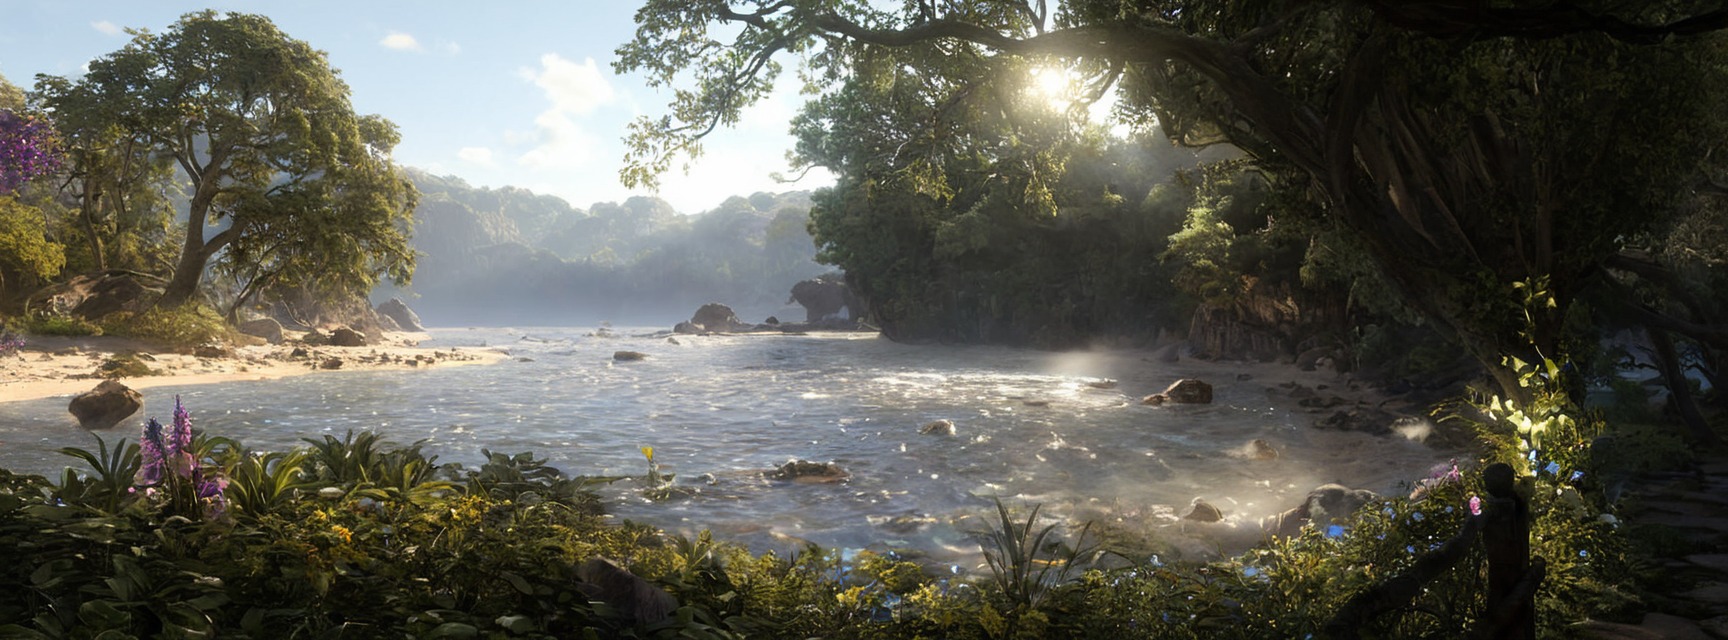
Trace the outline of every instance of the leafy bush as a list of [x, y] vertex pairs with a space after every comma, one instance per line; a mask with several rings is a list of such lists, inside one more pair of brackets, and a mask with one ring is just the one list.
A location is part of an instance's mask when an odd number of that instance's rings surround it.
[[190, 304], [178, 308], [166, 309], [154, 307], [140, 313], [122, 312], [113, 314], [104, 319], [102, 331], [110, 335], [130, 337], [161, 344], [168, 347], [185, 350], [206, 343], [231, 341], [235, 333], [214, 310], [202, 305]]
[[139, 377], [158, 375], [159, 372], [149, 367], [137, 353], [118, 353], [106, 359], [99, 365], [98, 370], [101, 376], [108, 378], [116, 378]]
[[77, 337], [102, 335], [104, 331], [102, 327], [76, 316], [62, 315], [42, 315], [31, 318], [26, 324], [26, 332], [31, 334], [47, 336], [62, 336]]

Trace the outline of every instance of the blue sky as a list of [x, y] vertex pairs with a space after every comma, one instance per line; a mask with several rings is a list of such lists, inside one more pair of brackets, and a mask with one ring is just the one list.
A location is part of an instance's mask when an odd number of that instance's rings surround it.
[[[124, 46], [127, 27], [163, 31], [183, 14], [207, 8], [267, 15], [288, 35], [325, 51], [350, 88], [357, 112], [381, 114], [398, 124], [404, 137], [395, 154], [400, 163], [462, 178], [476, 186], [519, 186], [565, 198], [578, 208], [649, 192], [628, 190], [617, 182], [625, 125], [637, 116], [663, 114], [668, 93], [648, 88], [638, 77], [613, 75], [613, 50], [633, 35], [635, 2], [523, 0], [491, 3], [395, 0], [186, 2], [122, 0], [9, 0], [0, 29], [0, 74], [27, 90], [38, 73], [77, 76], [88, 61]], [[657, 194], [686, 214], [710, 209], [731, 195], [818, 188], [832, 182], [822, 171], [791, 184], [776, 183], [770, 173], [791, 173], [784, 156], [793, 143], [786, 129], [800, 102], [793, 77], [774, 99], [749, 110], [738, 127], [718, 133], [705, 143], [708, 152], [684, 174], [675, 165]]]

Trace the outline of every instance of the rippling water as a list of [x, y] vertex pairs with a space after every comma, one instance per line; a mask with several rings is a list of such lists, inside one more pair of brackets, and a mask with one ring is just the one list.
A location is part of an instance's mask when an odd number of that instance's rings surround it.
[[[663, 472], [675, 473], [692, 496], [650, 504], [627, 483], [611, 485], [617, 514], [672, 530], [706, 529], [765, 549], [805, 540], [834, 547], [904, 546], [954, 558], [975, 552], [965, 517], [992, 513], [991, 496], [1016, 504], [1040, 503], [1057, 516], [1150, 524], [1168, 520], [1199, 496], [1221, 507], [1234, 521], [1247, 522], [1292, 507], [1313, 487], [1326, 481], [1389, 492], [1449, 455], [1401, 438], [1318, 431], [1309, 426], [1315, 418], [1275, 386], [1281, 381], [1337, 385], [1327, 374], [1299, 374], [1250, 364], [1154, 363], [1141, 351], [1054, 353], [994, 347], [906, 345], [864, 334], [653, 338], [648, 331], [616, 330], [616, 337], [594, 336], [588, 328], [434, 330], [430, 347], [489, 345], [515, 356], [502, 364], [401, 372], [330, 372], [279, 380], [146, 389], [146, 414], [167, 419], [174, 393], [182, 395], [199, 428], [262, 449], [293, 447], [303, 438], [371, 429], [401, 444], [425, 438], [442, 462], [476, 463], [482, 446], [496, 452], [533, 451], [572, 475], [641, 475], [646, 468], [640, 446], [653, 446]], [[0, 465], [19, 472], [54, 473], [72, 461], [54, 450], [95, 443], [66, 412], [66, 397], [0, 404]], [[835, 462], [852, 474], [842, 485], [768, 483], [757, 472], [795, 458]], [[1184, 376], [1208, 380], [1216, 389], [1212, 405], [1146, 407], [1136, 401]], [[1284, 452], [1276, 461], [1252, 461], [1232, 453], [1259, 437]], [[953, 420], [958, 432], [952, 437], [920, 435], [919, 426], [937, 419]], [[649, 353], [646, 361], [613, 363], [618, 349]], [[1119, 389], [1102, 390], [1087, 384], [1102, 379], [1119, 380]]]

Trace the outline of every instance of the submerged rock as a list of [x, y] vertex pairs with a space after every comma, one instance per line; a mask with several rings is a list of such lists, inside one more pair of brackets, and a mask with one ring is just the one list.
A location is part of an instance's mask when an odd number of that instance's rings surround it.
[[808, 484], [824, 484], [840, 482], [849, 478], [850, 474], [835, 464], [828, 462], [814, 462], [803, 460], [793, 460], [765, 473], [766, 478]]
[[1247, 454], [1249, 458], [1256, 460], [1272, 460], [1277, 459], [1280, 455], [1279, 451], [1275, 448], [1267, 441], [1263, 439], [1254, 439], [1247, 444]]
[[1392, 432], [1392, 424], [1398, 420], [1398, 416], [1380, 409], [1369, 407], [1361, 407], [1336, 412], [1331, 415], [1316, 422], [1314, 427], [1322, 429], [1363, 432], [1373, 435], [1384, 435]]
[[1191, 511], [1187, 514], [1183, 516], [1183, 519], [1201, 522], [1218, 522], [1224, 519], [1222, 511], [1216, 507], [1197, 497], [1193, 502]]
[[143, 405], [143, 395], [115, 380], [105, 380], [90, 391], [74, 397], [68, 405], [69, 412], [78, 419], [81, 427], [92, 430], [109, 429], [136, 413]]
[[644, 360], [649, 356], [646, 353], [634, 351], [621, 351], [614, 352], [613, 357], [614, 361], [639, 361]]
[[951, 436], [955, 435], [956, 431], [954, 422], [946, 419], [935, 420], [920, 427], [919, 433], [926, 435]]

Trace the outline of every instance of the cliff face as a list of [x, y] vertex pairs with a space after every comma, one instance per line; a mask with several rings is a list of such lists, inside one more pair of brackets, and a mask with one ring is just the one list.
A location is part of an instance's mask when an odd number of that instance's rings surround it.
[[1329, 328], [1339, 326], [1347, 320], [1344, 301], [1340, 296], [1301, 290], [1286, 282], [1270, 285], [1250, 280], [1245, 288], [1245, 292], [1234, 301], [1224, 304], [1202, 304], [1196, 310], [1190, 322], [1188, 339], [1197, 356], [1218, 359], [1240, 359], [1270, 361], [1291, 359], [1302, 349], [1313, 346]]

